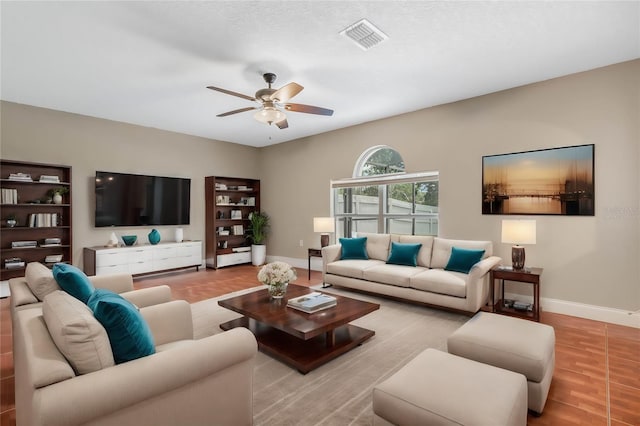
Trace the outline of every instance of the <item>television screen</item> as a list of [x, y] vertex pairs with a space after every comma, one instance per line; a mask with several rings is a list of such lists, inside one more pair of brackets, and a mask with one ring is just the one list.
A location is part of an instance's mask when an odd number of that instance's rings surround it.
[[175, 225], [184, 225], [189, 224], [190, 216], [190, 179], [117, 173], [96, 171], [95, 186], [95, 227], [126, 226]]

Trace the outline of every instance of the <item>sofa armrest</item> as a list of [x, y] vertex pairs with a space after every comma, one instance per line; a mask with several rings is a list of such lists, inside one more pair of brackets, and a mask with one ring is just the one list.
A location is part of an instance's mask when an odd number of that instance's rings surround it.
[[[227, 413], [217, 413], [217, 409], [224, 411], [224, 407], [215, 407], [225, 403], [228, 410], [233, 406], [238, 411], [242, 410], [245, 417], [252, 418], [252, 382], [257, 346], [256, 339], [248, 329], [238, 328], [178, 347], [58, 383], [38, 390], [39, 395], [34, 395], [34, 409], [40, 419], [47, 419], [46, 424], [83, 424], [110, 417], [113, 424], [118, 424], [118, 416], [126, 412], [135, 413], [146, 423], [178, 424], [182, 418], [184, 424], [190, 424], [188, 420], [192, 413], [203, 412], [211, 417], [227, 415]], [[209, 398], [196, 396], [217, 394], [226, 396], [220, 401], [213, 401]], [[177, 409], [190, 400], [187, 412]], [[239, 403], [233, 399], [238, 395], [247, 400]]]
[[154, 340], [155, 345], [159, 345], [180, 340], [189, 340], [193, 339], [193, 325], [190, 304], [182, 299], [143, 308], [139, 311], [148, 324], [151, 330]]
[[90, 275], [89, 279], [96, 288], [100, 288], [107, 289], [119, 294], [121, 293], [128, 292], [133, 290], [133, 277], [129, 274], [111, 274], [107, 275], [91, 276]]
[[40, 302], [37, 298], [29, 288], [25, 277], [20, 277], [18, 278], [13, 278], [9, 280], [9, 284], [11, 300], [11, 305], [13, 311], [16, 308], [25, 305], [33, 304]]
[[466, 284], [467, 298], [470, 302], [473, 309], [477, 311], [486, 304], [489, 294], [489, 288], [488, 272], [494, 267], [500, 263], [502, 259], [496, 256], [491, 256], [482, 260], [474, 265], [467, 277]]
[[474, 265], [470, 271], [469, 276], [467, 282], [470, 283], [482, 277], [486, 274], [493, 268], [500, 263], [502, 259], [496, 256], [489, 256]]
[[124, 292], [120, 294], [123, 297], [140, 308], [166, 303], [172, 301], [172, 296], [170, 287], [165, 285], [159, 286]]
[[336, 261], [340, 259], [341, 253], [341, 244], [335, 244], [326, 246], [321, 249], [322, 255], [322, 263], [323, 283], [324, 279], [327, 269], [327, 264]]

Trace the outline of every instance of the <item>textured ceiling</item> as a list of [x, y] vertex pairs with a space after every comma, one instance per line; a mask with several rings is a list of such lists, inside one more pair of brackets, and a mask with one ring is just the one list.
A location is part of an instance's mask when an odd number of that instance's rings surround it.
[[[607, 65], [640, 58], [640, 3], [636, 1], [507, 2], [349, 1], [66, 2], [1, 2], [1, 99], [253, 146], [269, 145]], [[333, 117], [287, 112], [289, 128], [283, 130], [255, 121], [250, 111], [219, 119], [215, 114], [255, 105], [250, 101], [205, 89], [209, 84], [252, 96], [265, 85], [261, 75], [265, 72], [277, 73], [276, 89], [293, 80], [306, 88], [291, 101], [334, 109]], [[364, 17], [390, 36], [388, 40], [365, 52], [338, 32]]]

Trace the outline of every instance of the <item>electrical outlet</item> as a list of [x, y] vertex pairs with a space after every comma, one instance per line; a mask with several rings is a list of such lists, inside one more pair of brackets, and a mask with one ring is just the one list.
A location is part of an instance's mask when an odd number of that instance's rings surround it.
[[304, 246], [303, 240], [301, 238], [299, 241], [299, 246], [302, 247]]

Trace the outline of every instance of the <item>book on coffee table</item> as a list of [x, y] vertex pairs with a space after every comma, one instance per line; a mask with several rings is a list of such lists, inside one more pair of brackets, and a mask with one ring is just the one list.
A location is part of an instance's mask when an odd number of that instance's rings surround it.
[[335, 306], [337, 302], [335, 297], [317, 292], [314, 292], [309, 294], [294, 298], [288, 300], [287, 306], [308, 313], [312, 313]]

